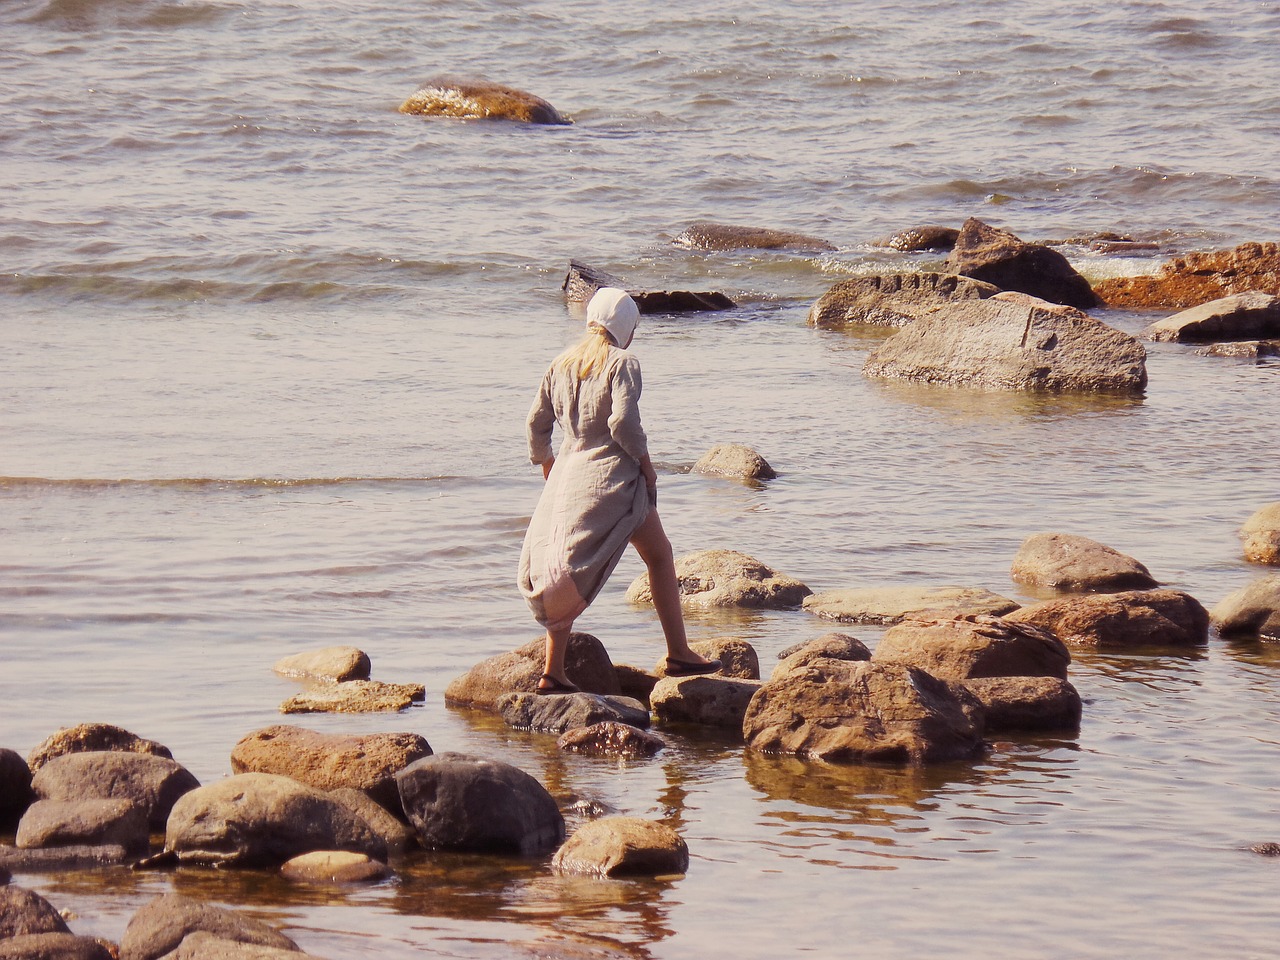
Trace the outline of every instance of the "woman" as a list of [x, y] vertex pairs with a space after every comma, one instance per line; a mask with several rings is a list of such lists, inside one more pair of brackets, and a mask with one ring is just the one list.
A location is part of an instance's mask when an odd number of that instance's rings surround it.
[[[524, 540], [519, 573], [520, 588], [535, 617], [546, 629], [545, 669], [537, 685], [538, 694], [562, 694], [579, 692], [565, 674], [565, 655], [573, 622], [592, 602], [616, 566], [629, 541], [648, 567], [652, 596], [667, 643], [667, 675], [684, 676], [714, 672], [722, 665], [690, 650], [685, 631], [672, 551], [656, 509], [656, 473], [650, 460], [638, 408], [642, 380], [638, 361], [627, 352], [640, 316], [636, 303], [622, 289], [601, 287], [588, 304], [586, 335], [580, 343], [554, 359], [544, 376], [526, 423], [531, 462], [541, 465], [546, 482]], [[556, 422], [564, 435], [558, 456], [552, 456], [551, 437]]]

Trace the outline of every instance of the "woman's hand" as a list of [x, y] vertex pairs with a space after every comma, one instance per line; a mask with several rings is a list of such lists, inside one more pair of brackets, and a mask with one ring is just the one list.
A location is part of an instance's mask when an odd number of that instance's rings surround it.
[[640, 469], [647, 488], [651, 504], [656, 505], [657, 499], [657, 476], [649, 457], [645, 456], [640, 462]]

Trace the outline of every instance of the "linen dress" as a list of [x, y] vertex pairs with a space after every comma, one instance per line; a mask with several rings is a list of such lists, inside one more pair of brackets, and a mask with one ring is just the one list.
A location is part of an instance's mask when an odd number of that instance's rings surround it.
[[554, 425], [558, 422], [564, 438], [527, 530], [519, 566], [519, 586], [537, 622], [551, 629], [566, 629], [595, 598], [617, 564], [633, 534], [648, 515], [652, 503], [638, 463], [647, 455], [647, 441], [637, 408], [642, 386], [639, 362], [626, 351], [611, 345], [603, 368], [581, 382], [555, 360], [545, 374], [526, 421], [530, 461], [543, 464], [552, 454], [551, 442]]

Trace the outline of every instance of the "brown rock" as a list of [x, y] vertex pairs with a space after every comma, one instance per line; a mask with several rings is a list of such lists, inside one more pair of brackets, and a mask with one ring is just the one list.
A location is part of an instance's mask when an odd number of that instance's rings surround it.
[[751, 448], [741, 444], [727, 443], [714, 445], [693, 466], [693, 472], [702, 474], [727, 477], [744, 480], [767, 480], [776, 478], [777, 474], [767, 461], [757, 452]]
[[399, 684], [368, 680], [355, 680], [338, 683], [320, 684], [289, 698], [280, 705], [280, 712], [286, 714], [325, 712], [341, 713], [398, 712], [425, 700], [425, 686], [415, 683]]
[[892, 587], [842, 589], [817, 593], [805, 599], [803, 606], [805, 610], [822, 618], [847, 623], [895, 624], [905, 619], [937, 619], [980, 614], [999, 616], [1019, 607], [1016, 602], [985, 589], [956, 586], [925, 587], [902, 586]]
[[70, 933], [69, 929], [59, 912], [39, 894], [18, 886], [10, 884], [0, 887], [0, 941], [17, 936], [46, 933]]
[[[692, 608], [701, 609], [728, 607], [784, 609], [797, 607], [811, 592], [808, 587], [741, 552], [729, 550], [704, 550], [676, 559], [676, 570], [682, 603]], [[639, 604], [652, 603], [648, 575], [644, 573], [633, 582], [625, 595], [628, 601]]]
[[931, 225], [906, 229], [881, 240], [875, 241], [875, 246], [882, 246], [903, 252], [910, 252], [944, 250], [948, 251], [953, 248], [960, 233], [956, 228]]
[[15, 751], [8, 749], [0, 749], [0, 831], [4, 831], [15, 825], [35, 797], [31, 789], [32, 773], [26, 761]]
[[1280, 336], [1280, 297], [1255, 291], [1235, 294], [1187, 309], [1148, 326], [1143, 334], [1149, 340], [1185, 343], [1203, 343], [1215, 341], [1238, 341]]
[[[714, 638], [714, 639], [690, 642], [690, 649], [709, 660], [716, 659], [721, 660], [721, 667], [716, 672], [718, 676], [751, 680], [760, 680], [760, 670], [758, 654], [749, 642], [736, 638]], [[657, 680], [668, 676], [665, 656], [655, 665], [654, 673]]]
[[562, 874], [605, 877], [622, 876], [657, 876], [686, 873], [689, 857], [687, 846], [677, 832], [664, 824], [633, 817], [608, 817], [586, 823], [558, 850], [552, 862], [552, 868]]
[[0, 845], [0, 869], [23, 872], [45, 872], [79, 870], [121, 864], [133, 858], [130, 851], [118, 844], [104, 845], [80, 845], [23, 849]]
[[126, 928], [120, 943], [120, 960], [158, 960], [175, 950], [189, 937], [197, 933], [205, 933], [220, 939], [293, 951], [298, 949], [294, 942], [274, 929], [250, 917], [210, 904], [205, 904], [177, 894], [166, 894], [151, 900], [136, 912]]
[[558, 741], [559, 749], [570, 752], [630, 758], [648, 758], [654, 756], [666, 746], [666, 742], [659, 736], [626, 724], [613, 721], [605, 721], [591, 726], [567, 730]]
[[114, 960], [114, 954], [106, 943], [89, 937], [77, 936], [70, 933], [42, 933], [20, 936], [0, 941], [0, 960]]
[[567, 303], [587, 303], [598, 289], [605, 287], [623, 288], [634, 301], [642, 314], [718, 311], [735, 307], [736, 303], [724, 294], [716, 291], [650, 291], [633, 289], [618, 277], [575, 260], [571, 260], [568, 272], [562, 284]]
[[283, 658], [275, 664], [274, 671], [284, 676], [335, 682], [354, 680], [369, 680], [372, 665], [367, 654], [353, 646], [331, 646], [320, 650], [301, 653]]
[[1014, 581], [1066, 591], [1121, 591], [1155, 587], [1157, 583], [1145, 566], [1135, 559], [1086, 537], [1059, 533], [1033, 534], [1025, 539], [1012, 563], [1010, 574]]
[[1052, 633], [1068, 646], [1084, 647], [1188, 646], [1206, 644], [1210, 617], [1204, 607], [1188, 594], [1176, 590], [1154, 589], [1115, 593], [1067, 596], [1024, 607], [1007, 616], [1006, 620], [1031, 624]]
[[825, 658], [850, 661], [865, 661], [871, 659], [871, 653], [864, 643], [851, 635], [840, 633], [830, 633], [809, 641], [788, 647], [779, 653], [779, 661], [773, 670], [770, 679], [777, 679], [787, 672], [807, 666], [815, 660]]
[[1280, 356], [1280, 340], [1268, 340], [1266, 341], [1233, 341], [1210, 344], [1195, 351], [1197, 355], [1223, 358], [1248, 359], [1260, 360], [1269, 357]]
[[38, 797], [47, 800], [74, 801], [85, 799], [128, 799], [143, 810], [151, 827], [162, 830], [172, 808], [179, 798], [200, 785], [191, 773], [173, 760], [152, 754], [104, 751], [65, 754], [48, 761], [35, 774], [31, 785]]
[[314, 851], [285, 861], [281, 868], [281, 875], [292, 881], [328, 884], [348, 884], [383, 880], [391, 874], [387, 865], [362, 854], [345, 851]]
[[898, 327], [910, 324], [918, 317], [934, 312], [942, 305], [956, 301], [989, 298], [1001, 292], [998, 286], [953, 274], [929, 273], [900, 273], [850, 278], [837, 283], [819, 298], [810, 309], [807, 320], [809, 325], [827, 329], [836, 329], [850, 325], [868, 325]]
[[1133, 309], [1184, 309], [1219, 299], [1228, 295], [1252, 290], [1280, 296], [1280, 246], [1274, 243], [1244, 243], [1233, 249], [1208, 253], [1194, 253], [1168, 261], [1154, 276], [1117, 278], [1100, 281], [1094, 289], [1109, 307]]
[[1262, 564], [1280, 564], [1280, 501], [1263, 506], [1255, 512], [1245, 523], [1240, 530], [1245, 558], [1251, 562]]
[[1222, 635], [1253, 635], [1265, 641], [1280, 641], [1280, 574], [1274, 574], [1257, 580], [1227, 596], [1210, 611], [1211, 620]]
[[131, 799], [40, 800], [27, 810], [18, 827], [14, 845], [24, 849], [84, 845], [119, 845], [134, 854], [146, 853], [150, 835], [146, 812]]
[[1032, 677], [1017, 676], [973, 679], [962, 681], [963, 686], [980, 701], [984, 709], [986, 732], [1076, 731], [1079, 727], [1082, 711], [1082, 702], [1078, 692], [1068, 681], [1054, 677]]
[[203, 931], [195, 931], [185, 937], [179, 946], [161, 960], [320, 960], [311, 954], [298, 951], [225, 939]]
[[670, 677], [660, 680], [651, 696], [651, 705], [655, 717], [662, 723], [690, 723], [740, 730], [749, 702], [761, 685], [760, 680], [745, 680], [719, 676], [706, 675], [684, 678]]
[[1060, 253], [1040, 244], [1026, 243], [1012, 233], [971, 218], [963, 224], [948, 260], [948, 267], [952, 272], [992, 284], [1004, 290], [1022, 292], [1051, 303], [1067, 305], [1084, 310], [1097, 306], [1099, 301], [1089, 284]]
[[1071, 656], [1063, 643], [1044, 630], [1005, 618], [978, 617], [971, 620], [907, 621], [893, 627], [884, 634], [872, 655], [872, 663], [899, 663], [919, 668], [938, 678], [959, 680], [988, 677], [1021, 676], [1047, 676], [1065, 679]]
[[424, 82], [398, 109], [401, 113], [414, 115], [448, 117], [466, 119], [497, 119], [544, 125], [563, 125], [572, 122], [565, 118], [547, 101], [524, 91], [483, 80], [465, 80], [440, 76]]
[[[493, 710], [501, 697], [511, 692], [533, 692], [543, 671], [546, 638], [540, 636], [514, 651], [486, 659], [449, 684], [444, 695], [446, 702], [456, 705]], [[585, 692], [617, 696], [621, 691], [617, 674], [606, 650], [598, 639], [586, 633], [571, 633], [566, 656], [566, 671], [568, 678]]]
[[837, 247], [823, 239], [793, 232], [747, 226], [726, 225], [703, 221], [692, 224], [674, 238], [673, 243], [694, 249], [723, 251], [747, 248], [752, 249], [783, 250], [811, 253], [835, 251]]
[[615, 670], [622, 696], [629, 697], [647, 705], [649, 701], [649, 696], [658, 679], [656, 675], [633, 665], [623, 664], [617, 664]]
[[394, 802], [394, 810], [374, 800], [364, 791], [353, 788], [339, 788], [327, 792], [329, 796], [344, 806], [367, 824], [370, 828], [385, 844], [389, 854], [398, 855], [416, 844], [416, 833], [400, 818], [404, 816], [397, 793]]
[[120, 727], [102, 723], [85, 723], [73, 727], [60, 729], [34, 748], [27, 761], [33, 774], [52, 759], [69, 753], [114, 751], [146, 754], [172, 759], [172, 755], [168, 748], [156, 742], [142, 738]]

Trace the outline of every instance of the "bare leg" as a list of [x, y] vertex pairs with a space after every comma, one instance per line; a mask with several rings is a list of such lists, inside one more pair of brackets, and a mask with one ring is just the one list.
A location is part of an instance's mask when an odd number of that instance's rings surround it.
[[[560, 684], [569, 684], [570, 682], [565, 673], [565, 661], [571, 627], [566, 627], [560, 630], [547, 629], [544, 666], [544, 674], [552, 678]], [[540, 682], [539, 686], [547, 686], [547, 684]]]
[[689, 649], [680, 602], [679, 588], [676, 576], [672, 547], [666, 535], [656, 508], [653, 508], [630, 540], [648, 569], [651, 595], [666, 639], [669, 657], [688, 663], [705, 664], [709, 660]]

